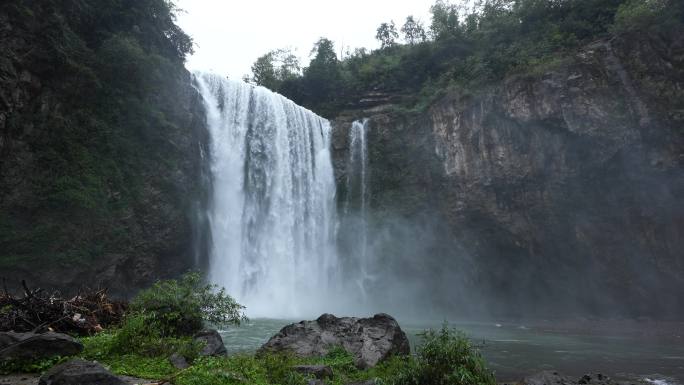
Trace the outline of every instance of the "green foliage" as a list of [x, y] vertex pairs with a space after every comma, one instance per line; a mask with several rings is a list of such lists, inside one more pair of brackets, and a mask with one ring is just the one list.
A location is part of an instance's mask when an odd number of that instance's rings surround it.
[[391, 23], [382, 23], [378, 28], [376, 34], [376, 39], [380, 41], [382, 49], [388, 48], [394, 46], [399, 35], [396, 29], [394, 21], [389, 22]]
[[404, 34], [404, 39], [408, 44], [412, 45], [416, 44], [420, 42], [425, 42], [427, 38], [424, 28], [421, 22], [415, 20], [414, 16], [411, 15], [407, 17], [405, 22], [400, 31]]
[[[116, 351], [117, 337], [123, 331], [116, 331], [82, 339], [85, 348], [82, 357], [89, 360], [95, 360], [109, 366], [114, 373], [153, 379], [164, 379], [173, 378], [176, 385], [225, 384], [282, 385], [305, 385], [311, 378], [296, 372], [292, 368], [297, 365], [326, 365], [332, 368], [333, 377], [325, 381], [331, 385], [342, 385], [376, 379], [378, 384], [396, 385], [495, 385], [494, 377], [486, 368], [484, 361], [477, 350], [464, 335], [445, 326], [439, 331], [426, 331], [422, 336], [423, 340], [415, 356], [393, 356], [373, 368], [361, 370], [355, 366], [353, 356], [340, 347], [334, 348], [324, 357], [301, 358], [290, 354], [266, 354], [257, 356], [249, 354], [235, 354], [225, 357], [200, 357], [193, 360], [191, 368], [179, 371], [173, 368], [167, 358], [170, 352], [158, 350], [151, 354], [143, 352], [139, 349], [130, 349], [126, 352]], [[175, 345], [179, 339], [158, 336], [158, 345]], [[146, 347], [149, 341], [135, 341], [130, 343], [141, 343]]]
[[252, 75], [251, 81], [255, 84], [261, 86], [271, 89], [277, 89], [280, 80], [277, 78], [276, 69], [273, 60], [273, 53], [270, 52], [260, 57], [259, 57], [251, 67]]
[[[139, 350], [134, 346], [130, 346], [124, 350], [127, 352], [116, 351], [114, 347], [117, 343], [117, 331], [102, 333], [92, 337], [87, 337], [80, 339], [84, 346], [81, 357], [87, 360], [97, 361], [109, 366], [112, 371], [118, 374], [136, 376], [146, 378], [163, 378], [173, 373], [175, 370], [168, 360], [168, 355], [153, 355], [136, 353], [131, 351]], [[161, 345], [167, 341], [159, 339], [157, 343]]]
[[[684, 22], [682, 2], [671, 0], [594, 0], [572, 1], [542, 0], [486, 0], [476, 3], [476, 7], [469, 13], [446, 0], [438, 0], [431, 8], [430, 41], [423, 41], [424, 32], [420, 24], [409, 16], [402, 30], [407, 45], [398, 45], [391, 24], [382, 25], [376, 37], [382, 42], [382, 48], [371, 53], [360, 50], [340, 61], [330, 61], [323, 67], [316, 58], [300, 78], [284, 82], [276, 91], [325, 116], [332, 117], [370, 92], [401, 92], [406, 95], [404, 108], [408, 111], [419, 111], [429, 106], [438, 94], [453, 87], [465, 92], [472, 92], [500, 81], [509, 74], [536, 72], [559, 65], [579, 46], [611, 34], [657, 27], [661, 31]], [[333, 43], [323, 38], [326, 48]], [[313, 51], [317, 52], [321, 46], [319, 42]], [[328, 50], [330, 56], [334, 57], [334, 50]]]
[[[105, 2], [94, 0], [65, 1], [53, 0], [37, 1], [20, 0], [0, 4], [0, 13], [7, 15], [12, 36], [19, 36], [31, 46], [24, 52], [7, 52], [8, 60], [22, 60], [17, 68], [24, 68], [40, 79], [42, 93], [32, 99], [31, 104], [13, 114], [11, 131], [21, 133], [32, 160], [23, 165], [21, 183], [10, 181], [2, 185], [21, 199], [0, 199], [0, 217], [11, 230], [0, 234], [0, 265], [29, 267], [47, 261], [61, 263], [89, 262], [105, 255], [130, 253], [139, 242], [133, 239], [141, 230], [133, 221], [121, 220], [150, 210], [150, 205], [142, 202], [144, 184], [161, 184], [158, 170], [163, 161], [164, 169], [173, 170], [181, 155], [168, 138], [177, 129], [167, 116], [173, 112], [179, 76], [184, 73], [183, 60], [192, 50], [192, 40], [175, 25], [175, 6], [168, 0], [115, 1]], [[183, 217], [182, 196], [173, 205]], [[156, 169], [151, 179], [142, 176], [151, 169]], [[18, 154], [4, 159], [21, 158], [27, 155]]]
[[430, 9], [432, 17], [430, 28], [431, 34], [435, 40], [446, 38], [457, 35], [460, 29], [458, 15], [458, 10], [456, 5], [444, 0], [437, 0], [434, 5], [432, 5]]
[[299, 60], [295, 54], [288, 49], [279, 49], [270, 52], [258, 58], [251, 68], [252, 74], [251, 78], [246, 79], [248, 82], [274, 90], [279, 89], [284, 82], [297, 78], [300, 74], [301, 70]]
[[423, 343], [418, 347], [416, 359], [408, 362], [389, 383], [396, 385], [495, 385], [496, 381], [491, 371], [487, 370], [485, 362], [479, 352], [462, 333], [451, 329], [444, 325], [440, 331], [429, 330], [422, 334]]
[[0, 375], [5, 375], [15, 373], [41, 373], [48, 369], [69, 359], [69, 357], [58, 357], [35, 361], [0, 361]]
[[219, 290], [214, 286], [203, 284], [198, 273], [188, 273], [179, 280], [171, 280], [159, 281], [150, 288], [139, 293], [130, 304], [129, 312], [119, 328], [84, 340], [85, 349], [83, 355], [89, 359], [102, 360], [115, 360], [120, 356], [134, 356], [151, 358], [162, 357], [166, 358], [175, 353], [181, 355], [191, 362], [198, 357], [199, 353], [204, 346], [200, 343], [193, 340], [192, 335], [201, 329], [206, 321], [219, 326], [226, 326], [230, 324], [238, 324], [245, 319], [242, 313], [243, 307], [235, 302], [223, 289]]
[[621, 33], [635, 31], [646, 30], [658, 25], [658, 22], [663, 20], [666, 12], [672, 12], [672, 9], [667, 7], [667, 0], [630, 0], [620, 5], [615, 16], [615, 21], [612, 30], [617, 33]]
[[223, 288], [219, 289], [216, 285], [204, 284], [199, 273], [187, 273], [178, 280], [165, 280], [156, 282], [151, 288], [141, 291], [133, 300], [130, 305], [130, 309], [133, 315], [130, 328], [135, 332], [139, 328], [151, 328], [162, 337], [183, 336], [191, 335], [201, 330], [205, 322], [217, 326], [238, 325], [246, 319], [242, 311], [244, 307], [227, 294]]
[[132, 313], [126, 317], [120, 329], [116, 330], [109, 338], [102, 341], [104, 350], [107, 354], [113, 354], [124, 355], [133, 353], [142, 356], [148, 357], [169, 356], [174, 353], [176, 353], [191, 361], [196, 358], [203, 347], [200, 343], [196, 342], [189, 336], [172, 336], [164, 335], [158, 327], [158, 322], [151, 315], [144, 313]]

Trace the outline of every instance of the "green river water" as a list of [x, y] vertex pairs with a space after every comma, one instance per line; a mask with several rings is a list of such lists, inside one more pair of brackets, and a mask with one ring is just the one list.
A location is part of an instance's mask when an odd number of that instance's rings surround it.
[[[587, 373], [601, 373], [617, 379], [639, 380], [656, 385], [684, 384], [684, 325], [680, 323], [628, 322], [562, 322], [541, 321], [528, 325], [521, 322], [450, 322], [448, 326], [464, 331], [481, 349], [490, 367], [495, 373], [499, 381], [506, 382], [518, 380], [527, 375], [544, 370], [555, 370], [570, 376], [580, 376]], [[253, 352], [284, 326], [296, 320], [254, 319], [240, 327], [223, 331], [222, 336], [229, 352]], [[403, 330], [408, 334], [413, 348], [420, 340], [417, 334], [428, 328], [439, 328], [442, 324], [428, 322], [412, 323], [399, 320]]]

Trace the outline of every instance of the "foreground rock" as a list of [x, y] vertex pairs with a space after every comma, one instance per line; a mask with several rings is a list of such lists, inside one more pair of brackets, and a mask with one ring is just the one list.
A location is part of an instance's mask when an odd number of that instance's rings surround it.
[[569, 385], [573, 384], [573, 381], [566, 377], [561, 375], [557, 372], [553, 371], [544, 371], [524, 378], [518, 385]]
[[307, 375], [312, 375], [318, 379], [331, 378], [333, 377], [333, 373], [332, 369], [328, 366], [324, 365], [299, 365], [292, 367], [294, 371]]
[[[0, 385], [38, 385], [40, 380], [40, 374], [15, 374], [13, 375], [0, 376]], [[158, 383], [149, 380], [126, 376], [119, 376], [120, 379], [124, 381], [128, 385], [158, 385]], [[57, 383], [53, 383], [53, 385], [57, 385]]]
[[191, 366], [190, 365], [186, 359], [186, 358], [181, 355], [174, 353], [169, 357], [169, 361], [175, 368], [181, 370], [186, 369]]
[[609, 377], [602, 374], [587, 374], [578, 379], [574, 379], [563, 375], [555, 371], [544, 371], [524, 378], [518, 385], [621, 385], [632, 384], [635, 382], [618, 382], [613, 380]]
[[201, 356], [224, 356], [228, 354], [221, 336], [216, 330], [210, 329], [209, 330], [205, 330], [198, 333], [194, 336], [194, 340], [200, 342], [206, 344], [200, 353]]
[[108, 371], [101, 365], [94, 362], [90, 362], [78, 359], [75, 359], [63, 364], [55, 366], [43, 375], [39, 381], [39, 385], [128, 385], [126, 382]]
[[0, 361], [18, 361], [39, 360], [59, 356], [66, 357], [78, 354], [83, 350], [83, 345], [73, 338], [67, 335], [58, 333], [50, 332], [41, 334], [31, 333], [2, 332], [0, 335]]
[[360, 368], [367, 368], [372, 367], [392, 355], [405, 355], [410, 354], [409, 340], [394, 318], [386, 314], [378, 314], [371, 318], [336, 317], [330, 314], [324, 314], [314, 321], [304, 321], [286, 326], [258, 350], [260, 354], [268, 352], [291, 352], [298, 356], [305, 357], [326, 355], [332, 348], [339, 346], [354, 356], [356, 366]]

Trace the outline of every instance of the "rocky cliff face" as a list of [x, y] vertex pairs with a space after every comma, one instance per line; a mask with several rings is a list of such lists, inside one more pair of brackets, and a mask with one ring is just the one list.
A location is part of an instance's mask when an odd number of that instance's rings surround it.
[[[557, 64], [507, 78], [503, 84], [473, 93], [455, 90], [433, 105], [426, 113], [409, 115], [387, 106], [347, 112], [336, 121], [335, 162], [338, 178], [345, 178], [346, 129], [352, 117], [370, 117], [369, 151], [374, 215], [379, 219], [395, 212], [411, 221], [430, 225], [438, 233], [421, 255], [414, 256], [429, 282], [424, 292], [434, 293], [435, 306], [459, 308], [458, 312], [481, 311], [521, 316], [586, 313], [601, 315], [652, 316], [681, 315], [684, 304], [681, 294], [684, 290], [684, 202], [684, 102], [684, 40], [681, 33], [669, 36], [627, 36], [595, 42]], [[395, 268], [400, 276], [405, 269]], [[473, 309], [472, 302], [483, 304]]]
[[[0, 7], [0, 189], [0, 277], [6, 278], [8, 287], [16, 286], [20, 279], [48, 288], [65, 288], [72, 292], [83, 286], [102, 286], [123, 294], [133, 292], [159, 278], [178, 274], [193, 266], [199, 235], [193, 214], [202, 201], [202, 148], [206, 142], [202, 102], [181, 62], [155, 52], [143, 39], [154, 35], [141, 35], [139, 25], [116, 25], [122, 31], [108, 30], [94, 18], [100, 14], [60, 3], [47, 2], [35, 3], [21, 1]], [[109, 27], [118, 22], [111, 18]]]

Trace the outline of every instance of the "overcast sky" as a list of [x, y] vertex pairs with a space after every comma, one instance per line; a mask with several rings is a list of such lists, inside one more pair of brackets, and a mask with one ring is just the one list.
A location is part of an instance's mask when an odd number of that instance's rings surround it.
[[178, 23], [196, 42], [196, 52], [187, 62], [187, 68], [213, 71], [236, 79], [250, 73], [250, 68], [256, 58], [273, 49], [289, 47], [295, 49], [303, 64], [307, 64], [309, 53], [315, 41], [323, 36], [335, 41], [338, 54], [342, 45], [352, 47], [378, 48], [378, 42], [374, 39], [378, 24], [394, 19], [398, 29], [403, 23], [406, 16], [411, 14], [420, 19], [427, 25], [429, 21], [429, 9], [435, 0], [222, 0], [176, 0], [176, 4], [185, 11], [178, 15]]

